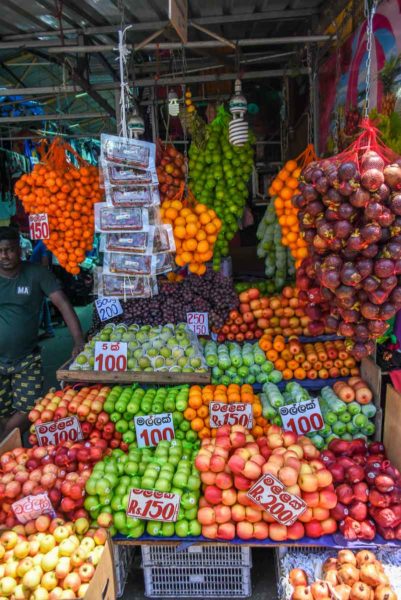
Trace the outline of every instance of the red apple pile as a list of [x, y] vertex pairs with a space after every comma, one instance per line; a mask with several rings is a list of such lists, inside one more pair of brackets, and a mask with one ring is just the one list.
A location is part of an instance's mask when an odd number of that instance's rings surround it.
[[110, 421], [110, 415], [102, 408], [111, 388], [104, 386], [96, 385], [89, 387], [83, 387], [78, 390], [71, 388], [57, 391], [51, 390], [41, 399], [36, 403], [34, 408], [29, 412], [28, 417], [32, 424], [30, 430], [29, 443], [33, 445], [37, 444], [35, 426], [40, 424], [58, 420], [70, 416], [76, 416], [79, 420], [84, 439], [95, 439], [100, 438], [107, 441], [107, 445], [112, 448], [120, 448], [126, 451], [129, 446], [122, 441], [122, 434], [115, 430], [115, 424]]
[[297, 568], [291, 570], [289, 574], [289, 581], [293, 588], [291, 600], [330, 600], [334, 597], [338, 600], [397, 600], [397, 595], [391, 587], [389, 577], [385, 574], [383, 565], [376, 557], [374, 553], [368, 550], [361, 550], [355, 554], [350, 549], [343, 549], [338, 552], [337, 557], [330, 557], [324, 563], [322, 569], [322, 579], [308, 583], [308, 577], [304, 570]]
[[0, 536], [0, 597], [14, 599], [51, 600], [84, 598], [102, 555], [108, 534], [104, 528], [90, 529], [88, 520], [82, 517], [74, 523], [66, 522], [59, 518], [52, 519], [44, 514], [35, 520], [28, 522], [25, 526], [19, 525], [12, 529], [3, 531]]
[[[195, 462], [203, 483], [203, 495], [199, 501], [198, 520], [202, 526], [202, 535], [208, 538], [230, 540], [237, 536], [242, 539], [264, 539], [269, 538], [276, 541], [300, 539], [306, 535], [314, 538], [335, 532], [338, 524], [330, 515], [330, 510], [338, 503], [332, 482], [332, 475], [319, 458], [320, 453], [306, 437], [298, 437], [294, 432], [283, 432], [278, 426], [272, 425], [267, 436], [256, 440], [243, 426], [237, 425], [232, 427], [224, 426], [218, 429], [216, 437], [204, 439]], [[303, 498], [308, 506], [306, 512], [291, 526], [281, 525], [267, 512], [251, 501], [246, 492], [265, 473], [270, 473], [278, 478], [289, 491]]]
[[35, 495], [46, 492], [56, 513], [71, 520], [89, 516], [83, 506], [85, 494], [85, 484], [92, 471], [93, 465], [101, 459], [105, 453], [108, 444], [103, 440], [90, 440], [85, 442], [67, 442], [60, 446], [38, 446], [28, 449], [19, 447], [4, 453], [0, 458], [0, 524], [11, 528], [18, 523], [11, 507], [14, 502], [28, 495]]
[[351, 441], [337, 439], [331, 441], [327, 450], [322, 452], [322, 458], [333, 477], [339, 504], [331, 511], [331, 516], [340, 522], [340, 530], [346, 539], [353, 540], [359, 539], [366, 540], [373, 540], [377, 532], [387, 540], [401, 540], [401, 474], [386, 458], [384, 446], [379, 442], [372, 442], [368, 446], [364, 440], [358, 439]]

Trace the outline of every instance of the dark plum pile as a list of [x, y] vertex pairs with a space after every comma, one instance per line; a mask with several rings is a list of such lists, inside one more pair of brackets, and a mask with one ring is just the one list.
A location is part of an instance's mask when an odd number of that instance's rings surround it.
[[[235, 291], [232, 279], [210, 269], [201, 277], [189, 274], [181, 283], [169, 282], [159, 282], [159, 294], [151, 298], [122, 301], [123, 314], [111, 321], [115, 323], [119, 322], [156, 325], [160, 324], [186, 322], [187, 318], [187, 312], [208, 312], [209, 318], [209, 328], [220, 329], [224, 324], [230, 311], [238, 307], [239, 303], [238, 296]], [[102, 325], [95, 311], [91, 332], [98, 331]]]
[[348, 339], [348, 348], [358, 360], [373, 352], [376, 339], [383, 335], [388, 327], [387, 322], [401, 307], [401, 160], [388, 164], [376, 151], [366, 150], [359, 158], [352, 160], [339, 157], [309, 164], [302, 173], [303, 180], [299, 187], [301, 192], [292, 202], [300, 209], [298, 215], [302, 234], [308, 244], [309, 256], [297, 272], [297, 286], [303, 291], [315, 285], [314, 279], [320, 287], [321, 300], [330, 306], [330, 312], [326, 316], [326, 324]]

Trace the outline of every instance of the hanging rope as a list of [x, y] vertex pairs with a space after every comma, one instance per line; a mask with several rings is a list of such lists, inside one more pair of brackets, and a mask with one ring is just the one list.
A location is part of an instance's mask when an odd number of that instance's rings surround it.
[[366, 73], [365, 101], [363, 116], [367, 120], [369, 113], [370, 90], [371, 86], [371, 58], [372, 54], [373, 32], [373, 22], [376, 11], [377, 10], [378, 0], [373, 0], [370, 7], [369, 0], [364, 0], [364, 11], [367, 22], [366, 37], [367, 35], [367, 50]]
[[307, 119], [308, 123], [308, 128], [307, 137], [308, 145], [314, 143], [314, 78], [313, 74], [312, 51], [309, 43], [306, 47], [306, 52], [308, 73], [309, 93], [309, 102]]

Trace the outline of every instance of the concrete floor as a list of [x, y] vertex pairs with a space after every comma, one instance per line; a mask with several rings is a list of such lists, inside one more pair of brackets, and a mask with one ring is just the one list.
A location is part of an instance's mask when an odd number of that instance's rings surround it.
[[[55, 327], [55, 337], [41, 342], [44, 373], [44, 392], [51, 387], [58, 387], [55, 371], [70, 358], [72, 346], [72, 340], [66, 327]], [[253, 548], [252, 553], [253, 566], [251, 570], [252, 600], [273, 600], [277, 598], [274, 561], [274, 551], [270, 549]], [[134, 561], [127, 578], [122, 600], [145, 600], [145, 594], [143, 572], [141, 566], [141, 553], [138, 547], [135, 552]], [[92, 316], [92, 305], [84, 307], [77, 307], [76, 311], [80, 319], [84, 332], [89, 329]]]

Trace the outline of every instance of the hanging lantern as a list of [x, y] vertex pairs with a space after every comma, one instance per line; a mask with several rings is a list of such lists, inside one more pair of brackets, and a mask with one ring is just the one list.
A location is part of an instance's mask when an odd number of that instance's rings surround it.
[[175, 117], [179, 115], [179, 105], [178, 96], [176, 92], [172, 90], [168, 93], [168, 111], [169, 115]]
[[144, 121], [142, 117], [139, 112], [137, 105], [135, 104], [133, 108], [129, 117], [127, 125], [128, 129], [129, 137], [137, 139], [144, 133], [145, 129]]
[[245, 113], [247, 112], [247, 102], [245, 98], [242, 94], [242, 87], [241, 82], [238, 78], [235, 82], [235, 92], [229, 103], [229, 110], [233, 116], [232, 120], [229, 124], [229, 142], [235, 146], [243, 146], [248, 140], [249, 134], [247, 121], [244, 120]]

